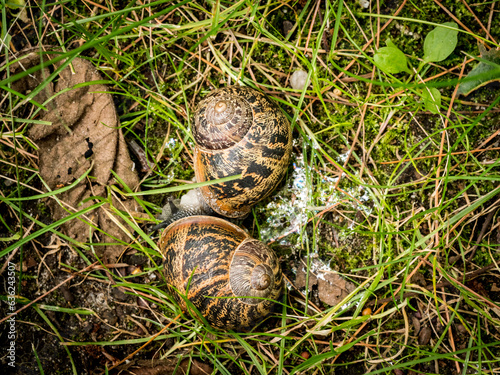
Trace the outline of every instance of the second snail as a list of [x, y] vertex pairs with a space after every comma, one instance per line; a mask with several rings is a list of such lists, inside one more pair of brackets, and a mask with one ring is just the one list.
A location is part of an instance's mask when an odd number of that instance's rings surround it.
[[157, 227], [167, 227], [160, 238], [159, 247], [164, 259], [164, 275], [169, 289], [183, 311], [187, 311], [190, 304], [214, 327], [226, 330], [248, 328], [258, 323], [270, 313], [282, 292], [283, 282], [278, 259], [272, 250], [235, 225], [220, 218], [199, 215], [214, 214], [238, 219], [247, 215], [251, 207], [271, 194], [286, 173], [291, 152], [292, 141], [290, 124], [278, 106], [265, 95], [253, 89], [242, 87], [227, 87], [213, 92], [200, 102], [196, 111], [192, 133], [197, 144], [194, 154], [194, 166], [197, 183], [240, 174], [241, 178], [228, 182], [215, 184], [191, 191], [182, 197], [179, 210]]
[[281, 296], [283, 283], [281, 269], [275, 253], [261, 242], [252, 238], [242, 229], [224, 219], [208, 216], [192, 216], [178, 220], [167, 227], [160, 239], [159, 247], [164, 259], [164, 275], [170, 292], [184, 312], [191, 310], [191, 314], [196, 316], [197, 312], [189, 308], [187, 301], [214, 327], [225, 330], [238, 330], [250, 327], [258, 323], [271, 312], [276, 300]]

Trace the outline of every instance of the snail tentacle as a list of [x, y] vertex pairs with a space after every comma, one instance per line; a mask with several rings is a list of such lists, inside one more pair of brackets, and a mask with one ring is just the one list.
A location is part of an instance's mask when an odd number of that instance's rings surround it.
[[197, 215], [214, 215], [216, 214], [206, 203], [199, 189], [192, 189], [182, 197], [182, 199], [176, 204], [170, 200], [164, 208], [164, 212], [166, 207], [169, 208], [169, 213], [160, 218], [164, 220], [150, 229], [151, 232], [167, 227], [176, 221], [186, 217]]

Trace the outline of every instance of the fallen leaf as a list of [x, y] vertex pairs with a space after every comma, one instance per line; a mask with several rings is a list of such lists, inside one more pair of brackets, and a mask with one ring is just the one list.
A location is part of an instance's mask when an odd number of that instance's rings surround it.
[[426, 37], [424, 41], [424, 56], [423, 58], [425, 62], [439, 62], [445, 60], [454, 50], [457, 44], [458, 30], [458, 25], [454, 22], [446, 22], [434, 28]]
[[478, 65], [470, 71], [466, 77], [467, 81], [460, 83], [457, 93], [467, 96], [473, 91], [491, 82], [500, 80], [500, 50], [491, 49], [488, 52], [480, 43], [479, 48], [482, 61], [480, 61]]
[[[328, 266], [318, 259], [312, 259], [310, 262], [310, 270], [308, 280], [308, 288], [310, 292], [316, 284], [318, 287], [318, 295], [321, 301], [331, 306], [333, 306], [339, 303], [351, 292], [355, 289], [354, 284], [345, 280], [344, 278], [334, 271], [330, 270]], [[304, 264], [308, 263], [305, 261], [299, 266], [295, 283], [297, 288], [301, 289], [306, 286], [306, 278], [307, 274]]]
[[414, 327], [415, 331], [415, 334], [418, 335], [420, 331], [421, 325], [420, 326], [420, 321], [417, 317], [413, 316], [412, 317], [412, 323]]
[[441, 103], [441, 93], [436, 88], [430, 87], [432, 88], [425, 88], [421, 93], [421, 98], [423, 99], [424, 105], [426, 109], [427, 110], [434, 114], [438, 114]]
[[295, 286], [299, 289], [305, 288], [307, 283], [309, 292], [310, 291], [312, 291], [313, 286], [317, 285], [317, 278], [315, 274], [313, 273], [309, 273], [309, 276], [307, 280], [307, 274], [305, 271], [305, 267], [301, 264], [298, 269], [296, 278], [295, 282]]
[[402, 72], [411, 73], [407, 65], [407, 59], [403, 52], [398, 48], [396, 46], [391, 40], [386, 40], [387, 47], [382, 47], [375, 53], [374, 58], [375, 65], [384, 72], [391, 74], [396, 74]]
[[324, 273], [320, 272], [318, 276], [318, 287], [319, 297], [321, 301], [331, 306], [333, 306], [341, 302], [354, 288], [354, 284], [347, 281], [337, 274], [332, 272], [330, 273]]
[[[38, 147], [39, 165], [40, 176], [51, 189], [68, 185], [73, 182], [92, 166], [90, 174], [92, 178], [85, 179], [72, 189], [57, 195], [57, 200], [51, 198], [48, 203], [55, 221], [93, 204], [91, 197], [96, 196], [107, 197], [107, 187], [116, 183], [112, 171], [116, 173], [129, 188], [134, 189], [140, 184], [126, 146], [112, 98], [104, 84], [84, 84], [88, 82], [103, 80], [95, 67], [86, 60], [77, 58], [61, 71], [56, 81], [45, 84], [44, 81], [50, 74], [48, 67], [15, 82], [11, 87], [20, 93], [32, 91], [43, 83], [45, 86], [34, 99], [39, 103], [47, 102], [48, 111], [43, 113], [41, 120], [51, 122], [51, 126], [36, 124], [31, 127], [28, 134]], [[116, 244], [116, 240], [128, 242], [129, 238], [117, 223], [126, 225], [120, 218], [116, 218], [116, 222], [109, 217], [110, 209], [107, 204], [88, 214], [86, 220], [103, 231], [98, 235], [101, 242]], [[96, 242], [94, 235], [95, 229], [79, 219], [74, 219], [62, 225], [62, 232], [80, 242]], [[102, 257], [105, 262], [114, 263], [123, 251], [123, 245], [95, 246], [98, 257]], [[15, 74], [40, 64], [40, 55], [36, 53], [26, 53], [17, 64], [11, 65], [11, 74]], [[139, 207], [133, 199], [118, 200], [113, 197], [113, 205], [119, 209], [134, 213], [139, 212]], [[61, 66], [62, 61], [53, 68]]]
[[427, 327], [428, 326], [425, 327], [421, 329], [419, 334], [418, 341], [419, 345], [422, 346], [426, 345], [429, 343], [432, 333], [432, 332], [431, 328]]

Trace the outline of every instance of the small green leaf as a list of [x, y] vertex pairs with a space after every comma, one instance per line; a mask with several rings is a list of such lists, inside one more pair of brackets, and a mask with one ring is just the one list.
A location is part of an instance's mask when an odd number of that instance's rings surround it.
[[399, 48], [393, 43], [391, 39], [387, 39], [386, 42], [387, 47], [391, 47], [395, 48], [399, 50]]
[[9, 0], [7, 1], [6, 1], [5, 5], [9, 8], [15, 9], [16, 8], [20, 8], [25, 6], [25, 0]]
[[424, 107], [425, 105], [426, 110], [430, 111], [431, 113], [438, 114], [441, 103], [441, 95], [437, 88], [427, 88], [422, 91], [421, 96], [424, 102]]
[[481, 61], [478, 65], [469, 72], [466, 78], [472, 79], [460, 84], [456, 94], [467, 95], [478, 88], [491, 82], [500, 80], [500, 50], [492, 49], [488, 51], [481, 45], [479, 45], [481, 56], [481, 58], [486, 61]]
[[391, 74], [395, 74], [405, 71], [403, 72], [411, 73], [407, 65], [407, 59], [403, 52], [394, 45], [391, 40], [387, 40], [387, 47], [382, 47], [375, 53], [374, 58], [375, 65], [384, 72]]
[[17, 233], [10, 237], [0, 237], [0, 242], [7, 242], [17, 240], [21, 238], [21, 235], [18, 233]]
[[457, 44], [457, 40], [458, 30], [453, 30], [446, 27], [458, 28], [457, 24], [453, 22], [449, 22], [441, 24], [445, 27], [438, 26], [427, 35], [424, 42], [424, 62], [440, 62], [447, 58], [454, 50]]

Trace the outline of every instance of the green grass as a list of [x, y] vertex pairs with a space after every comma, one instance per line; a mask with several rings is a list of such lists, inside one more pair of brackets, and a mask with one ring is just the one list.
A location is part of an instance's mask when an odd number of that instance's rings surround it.
[[[2, 0], [0, 85], [1, 95], [0, 170], [0, 248], [2, 285], [6, 283], [9, 263], [16, 264], [16, 310], [44, 294], [43, 298], [17, 314], [18, 374], [28, 368], [42, 372], [78, 373], [105, 372], [140, 348], [132, 359], [162, 359], [175, 369], [186, 358], [189, 367], [204, 362], [217, 374], [437, 374], [497, 373], [500, 368], [499, 242], [500, 142], [500, 91], [495, 81], [465, 97], [456, 95], [457, 84], [478, 63], [480, 42], [490, 49], [500, 49], [499, 3], [486, 1], [418, 1], [371, 2], [371, 8], [363, 9], [355, 2], [158, 1], [150, 3], [63, 1], [30, 3], [23, 22]], [[196, 103], [214, 88], [237, 84], [255, 87], [277, 100], [294, 127], [294, 152], [286, 178], [270, 198], [256, 206], [242, 225], [277, 251], [287, 278], [287, 290], [273, 317], [247, 333], [219, 332], [182, 312], [164, 289], [156, 241], [146, 229], [169, 197], [180, 197], [193, 176], [191, 157], [195, 145], [189, 129]], [[40, 118], [57, 95], [39, 103], [35, 98], [76, 58], [84, 58], [94, 65], [113, 95], [125, 139], [136, 141], [144, 151], [153, 170], [140, 174], [142, 194], [118, 182], [88, 206], [75, 208], [68, 217], [54, 221], [45, 205], [90, 176], [88, 170], [70, 185], [51, 190], [38, 173], [37, 144], [27, 134], [31, 124], [47, 124]], [[82, 242], [66, 235], [60, 226], [80, 219], [93, 226], [89, 218], [103, 207], [122, 222], [127, 241], [109, 239], [121, 245], [125, 253], [114, 268], [96, 257], [101, 233]], [[294, 287], [296, 269], [302, 259], [308, 266], [315, 257], [356, 285], [354, 291], [335, 307], [322, 304], [315, 291], [307, 293]], [[458, 23], [457, 46], [445, 60], [430, 63], [424, 59], [424, 39], [439, 23]], [[13, 89], [15, 83], [40, 71], [40, 65], [12, 75], [11, 70], [25, 45], [49, 57], [49, 73], [34, 90], [21, 93]], [[386, 74], [374, 65], [374, 55], [389, 40], [405, 54], [411, 73]], [[131, 296], [126, 303], [108, 296], [105, 303], [91, 305], [82, 292], [90, 289], [96, 298], [117, 288]], [[311, 84], [303, 91], [293, 90], [288, 83], [292, 73], [300, 68], [308, 72]], [[145, 215], [127, 212], [111, 198], [127, 196], [137, 200]], [[432, 113], [424, 101], [426, 89], [440, 90], [439, 113]], [[65, 284], [78, 299], [69, 303], [55, 286], [86, 267], [90, 268]], [[50, 350], [29, 342], [31, 330], [43, 332], [54, 344]], [[126, 318], [112, 323], [105, 309], [129, 311]], [[7, 316], [7, 288], [0, 295]], [[294, 27], [284, 36], [285, 20]], [[6, 338], [8, 325], [3, 321], [1, 334]], [[18, 270], [31, 259], [37, 265]], [[134, 266], [138, 273], [119, 271]], [[59, 361], [55, 369], [48, 364], [55, 358]], [[51, 54], [48, 45], [61, 49]]]

